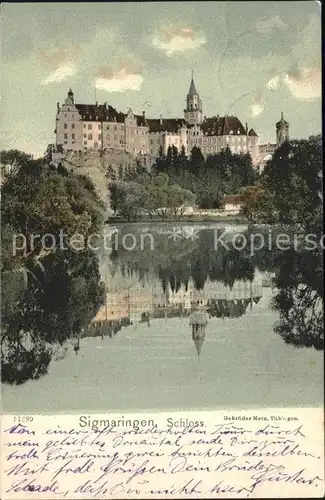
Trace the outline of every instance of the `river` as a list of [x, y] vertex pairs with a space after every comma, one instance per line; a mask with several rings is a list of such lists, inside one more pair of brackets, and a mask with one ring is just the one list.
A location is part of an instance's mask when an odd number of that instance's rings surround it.
[[[214, 227], [197, 227], [196, 235], [184, 232], [182, 237], [174, 237], [171, 229], [163, 226], [154, 229], [154, 249], [136, 248], [131, 251], [116, 245], [114, 251], [103, 251], [101, 255], [101, 271], [107, 287], [107, 303], [96, 319], [103, 324], [126, 316], [132, 324], [121, 328], [114, 336], [82, 337], [78, 355], [69, 344], [65, 358], [52, 362], [48, 376], [16, 387], [2, 386], [3, 407], [6, 412], [96, 412], [150, 410], [190, 410], [228, 408], [323, 406], [322, 352], [285, 343], [274, 327], [279, 320], [279, 313], [271, 308], [272, 289], [269, 281], [274, 270], [264, 254], [248, 259], [247, 253], [222, 250], [216, 252], [212, 245]], [[193, 309], [208, 312], [207, 323], [198, 339], [193, 336], [190, 320]], [[134, 229], [123, 226], [121, 234], [130, 234]], [[143, 312], [150, 321], [144, 321]]]

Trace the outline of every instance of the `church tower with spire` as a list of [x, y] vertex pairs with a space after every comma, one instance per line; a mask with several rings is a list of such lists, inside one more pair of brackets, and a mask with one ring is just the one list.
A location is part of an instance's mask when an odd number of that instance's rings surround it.
[[184, 115], [186, 122], [193, 125], [196, 124], [201, 124], [203, 120], [202, 111], [202, 102], [198, 93], [196, 89], [193, 76], [193, 71], [192, 75], [189, 91], [187, 95], [186, 104], [186, 108], [184, 111]]
[[281, 146], [284, 142], [289, 141], [289, 124], [286, 120], [285, 122], [283, 115], [283, 111], [281, 114], [281, 119], [280, 121], [276, 123], [276, 145], [277, 147]]

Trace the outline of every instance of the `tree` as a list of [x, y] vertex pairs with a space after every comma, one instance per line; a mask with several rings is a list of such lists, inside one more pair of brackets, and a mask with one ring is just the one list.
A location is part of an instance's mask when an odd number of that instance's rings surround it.
[[273, 194], [273, 213], [277, 213], [277, 222], [283, 224], [295, 224], [308, 231], [312, 228], [315, 228], [315, 220], [319, 221], [322, 214], [322, 200], [320, 194], [322, 190], [322, 141], [320, 136], [304, 140], [286, 142], [276, 150], [273, 157], [266, 165], [261, 181], [265, 192], [269, 192]]
[[273, 195], [269, 191], [265, 191], [261, 184], [257, 184], [254, 186], [250, 186], [242, 189], [242, 198], [243, 200], [241, 210], [242, 214], [252, 223], [256, 223], [260, 222], [267, 223], [271, 223], [275, 221], [277, 217], [277, 213], [275, 210], [273, 199]]
[[2, 223], [12, 225], [17, 235], [21, 234], [26, 243], [23, 252], [25, 258], [31, 255], [37, 256], [42, 250], [42, 239], [48, 235], [47, 240], [55, 241], [53, 250], [59, 243], [60, 230], [66, 235], [66, 240], [78, 232], [86, 237], [97, 231], [103, 219], [104, 206], [98, 196], [92, 183], [88, 177], [71, 174], [62, 166], [62, 173], [44, 163], [40, 163], [36, 161], [35, 165], [29, 164], [21, 167], [19, 174], [9, 179], [2, 188]]
[[33, 159], [32, 155], [30, 155], [18, 150], [2, 150], [0, 153], [1, 175], [5, 178], [9, 178], [16, 175], [21, 167], [30, 163]]
[[188, 208], [193, 206], [195, 204], [196, 196], [190, 191], [183, 188], [178, 185], [170, 185], [168, 192], [168, 206], [175, 220], [179, 220]]
[[144, 194], [144, 207], [149, 213], [153, 213], [159, 216], [163, 221], [166, 217], [168, 212], [169, 186], [169, 178], [167, 174], [160, 173], [149, 182], [146, 186]]
[[195, 146], [194, 146], [191, 152], [189, 164], [189, 168], [191, 172], [196, 173], [200, 173], [204, 166], [204, 157], [199, 147]]
[[[100, 284], [98, 258], [83, 245], [80, 250], [71, 244], [71, 240], [78, 232], [85, 240], [101, 228], [104, 208], [89, 178], [68, 172], [64, 167], [56, 169], [50, 166], [43, 160], [29, 160], [19, 168], [19, 173], [10, 177], [3, 187], [2, 194], [2, 235], [3, 239], [1, 276], [3, 301], [1, 305], [2, 319], [1, 339], [2, 361], [2, 381], [10, 383], [21, 383], [45, 374], [57, 346], [72, 336], [79, 335], [95, 314], [103, 298], [103, 288]], [[17, 236], [23, 241], [22, 249], [13, 251]], [[63, 242], [59, 237], [62, 230]]]
[[293, 233], [296, 240], [305, 240], [306, 236], [312, 236], [317, 243], [315, 249], [306, 248], [303, 243], [297, 247], [291, 237], [288, 249], [278, 253], [275, 263], [277, 268], [275, 284], [277, 291], [274, 301], [274, 306], [281, 316], [275, 330], [286, 342], [298, 346], [312, 346], [318, 349], [324, 349], [323, 316], [323, 252], [319, 244], [322, 233], [322, 141], [320, 136], [303, 140], [286, 142], [276, 150], [273, 157], [267, 164], [259, 183], [253, 188], [245, 189], [245, 202], [242, 211], [254, 222], [272, 222], [287, 229], [286, 234], [290, 237], [288, 229]]
[[136, 220], [138, 217], [144, 202], [143, 202], [145, 194], [144, 192], [144, 188], [141, 184], [134, 182], [120, 181], [113, 183], [109, 186], [111, 207], [115, 214], [118, 213], [124, 217], [129, 221]]

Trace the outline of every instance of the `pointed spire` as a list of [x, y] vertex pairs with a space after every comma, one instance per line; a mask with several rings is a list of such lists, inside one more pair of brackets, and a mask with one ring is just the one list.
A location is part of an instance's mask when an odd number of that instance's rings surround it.
[[192, 69], [192, 74], [190, 86], [189, 93], [189, 95], [193, 96], [194, 95], [198, 95], [198, 93], [195, 86], [194, 79], [194, 73]]
[[281, 121], [285, 120], [284, 119], [283, 112], [281, 112]]

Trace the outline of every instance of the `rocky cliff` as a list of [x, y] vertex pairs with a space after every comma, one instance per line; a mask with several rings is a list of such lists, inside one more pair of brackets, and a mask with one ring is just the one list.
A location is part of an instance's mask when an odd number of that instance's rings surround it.
[[52, 158], [52, 162], [56, 165], [60, 163], [68, 169], [71, 169], [77, 173], [89, 176], [93, 182], [99, 195], [104, 202], [107, 208], [107, 215], [111, 214], [109, 199], [109, 191], [108, 187], [110, 181], [107, 174], [110, 165], [114, 171], [118, 171], [120, 166], [124, 167], [134, 165], [135, 161], [133, 157], [128, 153], [124, 151], [110, 150], [112, 151], [96, 151], [74, 152], [68, 152], [64, 154], [58, 153], [53, 153]]

